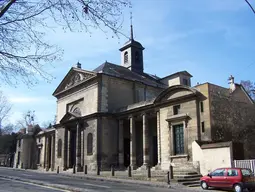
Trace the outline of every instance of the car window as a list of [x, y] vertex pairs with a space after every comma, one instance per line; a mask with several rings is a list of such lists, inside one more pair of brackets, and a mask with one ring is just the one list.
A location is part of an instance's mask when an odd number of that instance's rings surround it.
[[224, 176], [226, 171], [224, 170], [226, 169], [218, 169], [214, 171], [211, 173], [211, 176]]
[[234, 176], [238, 176], [238, 171], [235, 169], [228, 169], [227, 176], [231, 176], [230, 177]]
[[252, 174], [251, 170], [247, 169], [241, 169], [242, 175], [245, 176], [251, 176]]

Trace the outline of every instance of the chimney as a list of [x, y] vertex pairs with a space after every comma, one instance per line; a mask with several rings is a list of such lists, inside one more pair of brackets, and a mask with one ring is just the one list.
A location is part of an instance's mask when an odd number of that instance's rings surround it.
[[77, 64], [77, 68], [80, 68], [81, 70], [81, 63], [78, 62]]
[[229, 82], [227, 83], [230, 84], [230, 92], [232, 93], [236, 88], [236, 86], [234, 81], [234, 77], [231, 75], [228, 79]]

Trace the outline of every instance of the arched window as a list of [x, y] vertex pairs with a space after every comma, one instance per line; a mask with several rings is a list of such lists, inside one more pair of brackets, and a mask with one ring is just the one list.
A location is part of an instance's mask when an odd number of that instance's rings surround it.
[[139, 61], [139, 52], [137, 50], [135, 53], [135, 60], [138, 61]]
[[81, 113], [80, 108], [76, 107], [73, 111], [73, 113], [78, 114], [76, 115], [81, 115]]
[[128, 53], [127, 50], [124, 54], [124, 63], [128, 63]]
[[87, 136], [87, 155], [92, 155], [93, 153], [93, 137], [92, 133], [89, 133]]
[[62, 141], [60, 138], [58, 141], [58, 148], [57, 155], [59, 159], [62, 155]]

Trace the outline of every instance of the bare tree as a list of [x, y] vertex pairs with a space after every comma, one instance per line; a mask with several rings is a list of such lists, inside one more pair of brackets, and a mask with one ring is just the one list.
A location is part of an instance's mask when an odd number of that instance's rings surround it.
[[3, 92], [0, 91], [0, 136], [1, 134], [2, 124], [3, 122], [8, 116], [10, 112], [11, 108], [12, 107], [8, 101], [9, 100], [5, 97], [7, 96], [4, 96]]
[[26, 84], [31, 86], [37, 83], [38, 75], [48, 81], [52, 80], [53, 76], [45, 71], [45, 64], [49, 64], [56, 60], [61, 58], [62, 52], [59, 48], [44, 41], [45, 31], [47, 29], [52, 29], [51, 25], [60, 26], [65, 30], [75, 31], [75, 30], [88, 32], [89, 34], [94, 29], [101, 29], [106, 33], [110, 31], [114, 35], [125, 34], [121, 34], [122, 14], [123, 9], [131, 5], [129, 0], [42, 0], [38, 1], [30, 0], [2, 0], [0, 3], [0, 77], [1, 81], [11, 85], [15, 85], [21, 80]]
[[244, 81], [243, 79], [240, 84], [243, 86], [252, 99], [255, 101], [255, 83], [249, 80]]
[[8, 124], [4, 126], [3, 126], [1, 130], [1, 134], [4, 135], [8, 135], [12, 134], [15, 129], [15, 126], [12, 124]]
[[18, 128], [23, 129], [21, 128], [26, 128], [30, 126], [34, 126], [35, 124], [35, 111], [28, 110], [27, 112], [23, 113], [21, 119], [17, 120], [16, 124]]

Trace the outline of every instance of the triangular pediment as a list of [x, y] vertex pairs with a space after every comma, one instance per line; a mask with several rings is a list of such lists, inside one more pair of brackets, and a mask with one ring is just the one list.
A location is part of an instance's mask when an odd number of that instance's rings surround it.
[[77, 114], [69, 112], [67, 112], [60, 121], [61, 124], [65, 123], [71, 120], [80, 118], [81, 116]]
[[70, 89], [86, 81], [87, 81], [92, 78], [96, 77], [96, 73], [94, 72], [88, 71], [81, 69], [72, 67], [70, 70], [64, 78], [57, 88], [54, 92], [53, 94], [54, 96], [58, 95], [58, 94]]

